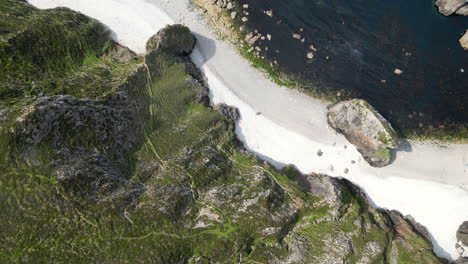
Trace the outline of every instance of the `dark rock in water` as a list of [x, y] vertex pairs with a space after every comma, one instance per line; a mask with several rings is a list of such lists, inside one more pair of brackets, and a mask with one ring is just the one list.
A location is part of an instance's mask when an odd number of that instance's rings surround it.
[[170, 25], [160, 30], [157, 34], [153, 36], [147, 41], [146, 46], [147, 52], [151, 52], [157, 50], [165, 52], [171, 55], [179, 56], [182, 55], [189, 55], [192, 51], [194, 47], [196, 42], [196, 38], [192, 35], [189, 28], [179, 24], [174, 25]]
[[388, 165], [391, 159], [391, 150], [397, 147], [397, 139], [396, 134], [389, 122], [382, 117], [373, 107], [363, 100], [357, 99], [347, 101], [343, 101], [329, 107], [328, 115], [328, 123], [337, 131], [345, 135], [348, 140], [355, 146], [369, 164], [376, 167], [382, 167]]
[[235, 121], [239, 120], [240, 116], [240, 114], [237, 108], [223, 104], [219, 104], [215, 106], [214, 109], [219, 111], [222, 115], [231, 120]]
[[452, 15], [454, 13], [468, 3], [468, 1], [464, 0], [437, 0], [435, 4], [436, 4], [439, 10], [439, 12], [446, 16]]

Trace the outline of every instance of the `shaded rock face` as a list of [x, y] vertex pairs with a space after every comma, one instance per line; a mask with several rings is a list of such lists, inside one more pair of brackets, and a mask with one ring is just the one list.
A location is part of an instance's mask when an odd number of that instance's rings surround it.
[[240, 116], [240, 114], [237, 108], [229, 106], [225, 104], [218, 104], [220, 105], [216, 105], [214, 109], [219, 111], [222, 115], [231, 120], [235, 121], [239, 120]]
[[454, 13], [461, 15], [466, 15], [466, 6], [465, 6], [468, 2], [468, 1], [464, 0], [437, 0], [435, 4], [436, 4], [440, 13], [446, 16], [452, 15]]
[[[460, 254], [461, 259], [465, 259], [466, 263], [468, 263], [468, 221], [465, 221], [459, 228], [457, 232], [457, 240], [458, 240], [457, 244], [457, 248]], [[464, 262], [459, 262], [462, 263]]]
[[[161, 29], [147, 41], [146, 46], [145, 62], [152, 74], [154, 73], [159, 74], [161, 60], [167, 60], [173, 62], [181, 62], [185, 56], [191, 54], [192, 51], [196, 43], [196, 39], [188, 27], [178, 24], [174, 25], [169, 25]], [[187, 64], [192, 63], [186, 60]]]
[[452, 263], [453, 264], [468, 264], [468, 258], [461, 258], [457, 260]]
[[121, 92], [104, 101], [84, 99], [79, 99], [69, 96], [47, 96], [38, 98], [35, 103], [33, 112], [24, 119], [18, 126], [13, 137], [16, 145], [15, 150], [12, 154], [15, 159], [36, 163], [39, 156], [46, 155], [52, 164], [50, 173], [68, 189], [92, 199], [96, 199], [100, 196], [113, 191], [120, 186], [128, 183], [124, 173], [130, 155], [139, 145], [138, 132], [131, 127], [137, 127], [130, 99], [125, 93]]
[[[101, 46], [101, 40], [92, 38], [98, 44], [93, 50], [85, 44], [75, 57], [92, 54], [83, 64], [81, 60], [74, 61], [72, 73], [61, 67], [45, 68], [47, 78], [55, 84], [44, 90], [43, 83], [35, 83], [37, 92], [26, 96], [9, 93], [0, 98], [0, 263], [305, 263], [443, 263], [432, 252], [432, 246], [413, 228], [401, 227], [414, 225], [387, 212], [372, 209], [361, 190], [348, 181], [321, 175], [303, 175], [290, 165], [279, 171], [244, 150], [236, 139], [234, 123], [230, 120], [239, 116], [234, 108], [222, 105], [217, 112], [207, 106], [207, 87], [203, 76], [186, 55], [187, 50], [182, 46], [167, 47], [166, 52], [158, 42], [143, 58], [110, 40]], [[16, 27], [15, 17], [24, 14], [51, 17], [46, 28], [34, 22], [24, 27], [39, 27], [38, 39], [57, 26], [63, 31], [78, 34], [72, 39], [82, 39], [84, 31], [68, 23], [62, 25], [63, 17], [79, 17], [85, 25], [90, 23], [99, 29], [102, 25], [70, 10], [39, 10], [23, 3], [0, 0], [1, 22], [7, 19], [11, 29], [7, 32], [23, 32]], [[44, 41], [54, 55], [56, 49], [66, 49], [73, 41]], [[188, 28], [172, 34], [174, 40], [189, 37]], [[11, 70], [12, 76], [26, 76], [24, 71]], [[25, 56], [30, 67], [42, 67], [41, 63], [29, 64], [31, 57]], [[10, 57], [11, 49], [3, 53]], [[0, 37], [7, 31], [0, 30]]]
[[461, 37], [459, 41], [461, 46], [466, 50], [468, 50], [468, 30], [464, 32], [466, 33]]
[[396, 133], [388, 122], [370, 105], [366, 101], [357, 99], [347, 101], [343, 101], [329, 107], [328, 116], [328, 124], [340, 133], [344, 134], [349, 141], [355, 146], [369, 164], [376, 167], [381, 167], [387, 165], [391, 159], [391, 150], [397, 147], [397, 140]]
[[192, 51], [194, 47], [196, 42], [196, 38], [192, 35], [189, 28], [179, 24], [174, 25], [170, 25], [162, 29], [156, 34], [147, 41], [146, 45], [147, 53], [155, 50], [159, 50], [175, 56], [185, 55], [189, 55]]

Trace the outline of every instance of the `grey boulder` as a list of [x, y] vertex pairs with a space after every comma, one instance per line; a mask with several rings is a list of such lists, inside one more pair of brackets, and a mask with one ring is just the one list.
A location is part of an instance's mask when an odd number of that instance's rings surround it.
[[384, 118], [370, 105], [366, 101], [359, 99], [351, 99], [353, 100], [344, 101], [337, 103], [329, 107], [328, 116], [328, 123], [338, 132], [344, 134], [347, 139], [354, 145], [368, 163], [375, 167], [382, 167], [390, 164], [392, 150], [397, 148], [397, 138], [396, 133], [389, 122]]

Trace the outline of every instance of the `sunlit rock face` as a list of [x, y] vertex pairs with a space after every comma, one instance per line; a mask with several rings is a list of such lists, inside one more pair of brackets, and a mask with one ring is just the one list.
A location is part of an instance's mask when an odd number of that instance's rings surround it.
[[337, 131], [344, 134], [351, 143], [356, 146], [359, 151], [370, 165], [380, 167], [387, 165], [391, 159], [391, 150], [397, 148], [397, 139], [396, 134], [389, 122], [382, 117], [374, 108], [365, 101], [360, 99], [354, 99], [352, 100], [339, 102], [331, 106], [327, 115], [329, 124]]
[[[0, 221], [0, 263], [316, 263], [342, 263], [347, 262], [378, 263], [385, 259], [393, 263], [442, 263], [432, 252], [432, 246], [407, 220], [395, 213], [371, 209], [363, 193], [350, 182], [321, 175], [302, 175], [292, 165], [278, 171], [246, 151], [235, 137], [234, 122], [238, 115], [235, 109], [220, 105], [217, 112], [207, 105], [207, 92], [203, 76], [188, 58], [194, 41], [188, 28], [170, 25], [153, 38], [147, 54], [139, 56], [111, 40], [105, 27], [97, 21], [65, 8], [39, 10], [19, 1], [0, 0], [0, 52], [1, 68], [9, 73], [0, 77]], [[171, 44], [162, 43], [168, 33]], [[162, 52], [152, 52], [164, 46]]]

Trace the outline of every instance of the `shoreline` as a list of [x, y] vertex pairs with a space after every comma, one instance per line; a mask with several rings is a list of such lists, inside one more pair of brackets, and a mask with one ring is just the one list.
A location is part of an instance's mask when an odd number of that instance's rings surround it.
[[[316, 172], [349, 179], [354, 183], [364, 189], [373, 206], [397, 210], [406, 215], [412, 215], [418, 222], [427, 227], [432, 235], [435, 251], [440, 257], [456, 259], [455, 236], [458, 226], [468, 218], [468, 190], [467, 167], [463, 164], [468, 162], [468, 146], [451, 144], [443, 148], [414, 143], [412, 152], [401, 152], [395, 163], [383, 169], [371, 168], [360, 156], [356, 149], [326, 124], [326, 103], [285, 87], [280, 87], [264, 77], [260, 71], [251, 67], [224, 42], [216, 39], [206, 26], [206, 21], [200, 21], [198, 13], [187, 12], [186, 0], [173, 1], [153, 0], [154, 5], [144, 1], [118, 1], [108, 0], [102, 1], [98, 7], [89, 4], [91, 0], [75, 1], [35, 1], [29, 1], [39, 7], [51, 7], [59, 5], [66, 5], [100, 20], [113, 30], [117, 39], [137, 52], [143, 52], [146, 39], [156, 32], [159, 26], [176, 22], [188, 25], [200, 40], [192, 58], [205, 74], [208, 80], [212, 100], [216, 103], [222, 102], [238, 107], [242, 118], [236, 127], [236, 133], [250, 151], [278, 166], [294, 164], [304, 173]], [[321, 149], [324, 153], [323, 158], [316, 155], [317, 149]], [[349, 174], [343, 174], [344, 168], [350, 168]], [[112, 14], [108, 14], [109, 5], [113, 10]], [[440, 168], [438, 164], [446, 164], [445, 168]], [[351, 164], [351, 160], [355, 160], [356, 164]]]
[[[254, 48], [256, 45], [249, 45], [246, 40], [246, 36], [248, 32], [258, 32], [253, 28], [249, 28], [248, 22], [240, 22], [238, 18], [245, 9], [236, 6], [230, 10], [226, 8], [221, 8], [209, 1], [203, 0], [190, 0], [190, 4], [199, 10], [207, 21], [211, 31], [215, 33], [217, 37], [230, 43], [232, 47], [236, 49], [237, 53], [249, 62], [251, 66], [257, 68], [268, 78], [278, 85], [287, 87], [291, 89], [296, 90], [303, 94], [328, 103], [334, 103], [345, 100], [354, 99], [346, 90], [332, 91], [325, 91], [324, 89], [313, 86], [305, 88], [304, 80], [291, 74], [287, 74], [282, 71], [265, 57], [259, 57]], [[468, 137], [464, 136], [468, 131], [468, 123], [453, 126], [450, 124], [446, 126], [438, 127], [430, 125], [424, 129], [420, 128], [419, 130], [404, 128], [399, 128], [394, 126], [401, 138], [414, 142], [424, 143], [445, 144], [468, 144]], [[238, 13], [237, 19], [232, 19], [228, 13], [233, 12]], [[245, 28], [242, 30], [238, 29], [241, 27]], [[420, 122], [415, 120], [414, 122]]]

